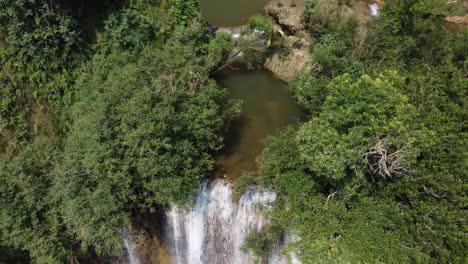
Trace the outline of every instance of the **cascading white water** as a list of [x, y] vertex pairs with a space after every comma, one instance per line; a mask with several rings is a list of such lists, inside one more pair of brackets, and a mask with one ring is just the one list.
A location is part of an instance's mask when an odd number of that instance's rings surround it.
[[[247, 264], [253, 262], [253, 256], [243, 251], [242, 247], [245, 239], [251, 232], [260, 231], [269, 221], [260, 213], [263, 207], [269, 208], [269, 204], [275, 200], [276, 193], [265, 190], [248, 190], [241, 198], [238, 204], [233, 203], [231, 184], [223, 180], [216, 180], [212, 182], [204, 182], [192, 208], [187, 210], [175, 207], [167, 212], [167, 235], [168, 243], [174, 257], [174, 263], [179, 264]], [[287, 258], [280, 255], [279, 245], [269, 252], [266, 262], [273, 264], [288, 263]]]
[[216, 33], [220, 33], [222, 32], [227, 33], [231, 35], [233, 39], [238, 39], [241, 35], [241, 34], [243, 27], [221, 27], [223, 28], [218, 28], [216, 31]]
[[[294, 234], [293, 235], [291, 231], [287, 231], [286, 237], [286, 241], [287, 241], [290, 243], [292, 243], [300, 241], [301, 239], [298, 235]], [[297, 252], [290, 252], [289, 254], [290, 260], [290, 264], [301, 264], [301, 262], [298, 257], [296, 253]]]
[[379, 15], [379, 8], [378, 4], [374, 2], [374, 3], [369, 4], [369, 8], [371, 13], [371, 16], [378, 17]]
[[137, 256], [135, 251], [136, 245], [135, 245], [130, 237], [129, 233], [127, 229], [123, 229], [122, 234], [124, 238], [124, 241], [123, 246], [125, 251], [127, 255], [127, 260], [129, 264], [140, 264], [140, 262], [138, 256]]

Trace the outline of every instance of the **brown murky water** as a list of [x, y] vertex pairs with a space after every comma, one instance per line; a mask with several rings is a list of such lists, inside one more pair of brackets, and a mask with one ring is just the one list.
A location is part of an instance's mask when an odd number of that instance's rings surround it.
[[236, 26], [243, 25], [251, 16], [261, 12], [263, 8], [270, 0], [198, 0], [200, 9], [203, 17], [206, 21], [212, 25], [225, 27], [232, 26]]
[[257, 170], [255, 160], [264, 148], [264, 140], [269, 136], [290, 125], [298, 125], [302, 113], [289, 93], [287, 83], [276, 78], [269, 71], [263, 70], [259, 70], [251, 71], [243, 69], [244, 70], [227, 70], [216, 76], [220, 85], [229, 89], [232, 98], [243, 100], [242, 113], [239, 119], [233, 122], [228, 132], [225, 136], [225, 146], [221, 152], [216, 156], [217, 174], [225, 175], [230, 178], [236, 178], [240, 176], [243, 171], [255, 174]]

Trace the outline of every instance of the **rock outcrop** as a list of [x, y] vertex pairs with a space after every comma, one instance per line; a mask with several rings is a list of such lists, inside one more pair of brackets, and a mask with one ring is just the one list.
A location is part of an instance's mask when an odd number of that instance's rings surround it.
[[278, 50], [265, 60], [264, 67], [271, 71], [279, 78], [286, 81], [293, 81], [298, 75], [309, 71], [310, 52], [311, 38], [303, 31], [304, 27], [303, 18], [304, 8], [301, 0], [272, 0], [265, 8], [265, 12], [273, 18], [276, 23], [275, 29], [277, 37], [281, 38], [283, 48], [280, 51]]
[[445, 21], [449, 23], [464, 25], [468, 25], [468, 15], [464, 15], [466, 16], [449, 16], [445, 18]]
[[452, 24], [456, 27], [460, 28], [465, 28], [468, 24], [468, 0], [448, 0], [447, 5], [454, 5], [456, 11], [452, 13], [445, 17], [445, 22]]
[[[311, 36], [304, 30], [304, 9], [303, 0], [272, 0], [265, 8], [265, 13], [272, 17], [276, 24], [275, 29], [277, 37], [281, 38], [281, 48], [266, 59], [264, 66], [282, 80], [289, 81], [294, 80], [299, 74], [309, 72], [311, 69], [310, 59], [311, 61], [310, 47], [313, 42]], [[317, 12], [328, 16], [337, 17], [344, 19], [351, 17], [356, 17], [361, 24], [366, 24], [372, 17], [378, 17], [378, 9], [383, 6], [384, 0], [366, 1], [351, 1], [350, 5], [344, 4], [340, 4], [338, 0], [318, 0], [315, 8]], [[372, 5], [373, 13], [371, 11], [370, 5]]]
[[284, 54], [280, 52], [275, 53], [266, 60], [264, 67], [271, 71], [279, 78], [286, 81], [291, 81], [295, 79], [299, 74], [304, 73], [310, 71], [310, 42], [304, 38], [300, 38], [295, 36], [284, 36], [284, 45], [287, 51]]
[[277, 23], [283, 27], [287, 27], [291, 31], [295, 32], [299, 31], [303, 29], [303, 14], [304, 10], [302, 0], [272, 0], [265, 8], [265, 12], [276, 20]]

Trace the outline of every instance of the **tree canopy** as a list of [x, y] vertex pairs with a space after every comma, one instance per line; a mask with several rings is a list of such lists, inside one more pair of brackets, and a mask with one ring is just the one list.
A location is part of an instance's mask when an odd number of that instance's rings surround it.
[[[253, 16], [236, 42], [227, 34], [214, 34], [200, 17], [196, 0], [65, 1], [0, 0], [0, 262], [37, 263], [72, 263], [84, 255], [114, 259], [122, 253], [123, 229], [130, 227], [133, 217], [170, 205], [187, 203], [197, 189], [200, 179], [214, 169], [213, 154], [223, 146], [223, 131], [239, 112], [239, 103], [229, 99], [227, 90], [218, 86], [211, 76], [243, 52], [248, 65], [258, 67], [278, 46], [278, 21], [266, 16]], [[279, 241], [290, 241], [284, 253], [294, 252], [303, 263], [465, 263], [467, 258], [466, 218], [467, 128], [466, 96], [468, 84], [468, 34], [466, 30], [451, 32], [444, 27], [443, 18], [450, 13], [445, 0], [387, 0], [381, 8], [381, 17], [363, 22], [342, 12], [324, 13], [321, 1], [308, 0], [304, 3], [303, 32], [285, 30], [285, 34], [310, 35], [310, 70], [290, 83], [291, 94], [308, 115], [307, 120], [297, 128], [288, 128], [267, 140], [263, 152], [258, 158], [260, 178], [243, 175], [234, 186], [234, 196], [238, 197], [253, 184], [261, 184], [277, 192], [277, 200], [271, 213], [269, 226], [247, 238], [243, 248], [261, 257]], [[337, 6], [347, 11], [353, 1], [338, 1]], [[95, 9], [85, 7], [92, 2]]]
[[[0, 243], [4, 246], [26, 250], [35, 263], [62, 263], [82, 252], [91, 251], [100, 256], [119, 256], [122, 249], [122, 230], [130, 224], [130, 218], [140, 213], [155, 211], [158, 206], [186, 202], [197, 189], [200, 178], [213, 169], [212, 153], [223, 145], [222, 131], [237, 110], [227, 96], [227, 91], [219, 87], [209, 76], [216, 65], [220, 64], [229, 41], [212, 37], [204, 23], [197, 19], [195, 2], [170, 1], [166, 4], [135, 2], [114, 9], [102, 22], [103, 26], [94, 43], [86, 39], [78, 19], [79, 10], [67, 9], [66, 5], [26, 1], [3, 1], [0, 18], [8, 33], [5, 42], [1, 106], [2, 158], [0, 162], [0, 190], [1, 208]], [[157, 20], [147, 15], [150, 11], [165, 12], [167, 17]]]
[[466, 179], [466, 123], [467, 61], [466, 30], [457, 33], [449, 32], [443, 27], [444, 6], [438, 1], [410, 1], [386, 1], [382, 11], [382, 18], [359, 26], [351, 19], [318, 19], [324, 16], [313, 1], [308, 2], [305, 19], [307, 29], [319, 40], [311, 49], [313, 67], [311, 72], [301, 76], [291, 84], [291, 90], [300, 105], [309, 112], [311, 118], [296, 130], [288, 129], [267, 141], [266, 147], [258, 160], [263, 184], [276, 190], [280, 198], [272, 215], [272, 223], [268, 231], [273, 238], [279, 232], [298, 237], [285, 251], [295, 251], [303, 263], [463, 263], [466, 258]]

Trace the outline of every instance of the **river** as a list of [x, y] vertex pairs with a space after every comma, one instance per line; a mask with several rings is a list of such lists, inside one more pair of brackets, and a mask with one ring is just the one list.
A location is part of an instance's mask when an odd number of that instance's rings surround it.
[[216, 26], [223, 27], [227, 27], [238, 26], [244, 24], [253, 15], [262, 11], [262, 8], [267, 4], [269, 0], [198, 0], [198, 1], [202, 16], [209, 24]]
[[[252, 232], [260, 231], [269, 223], [263, 212], [275, 202], [276, 195], [273, 191], [264, 189], [251, 189], [244, 193], [238, 201], [233, 200], [233, 181], [246, 172], [252, 175], [257, 175], [256, 159], [263, 149], [265, 139], [290, 125], [298, 125], [301, 117], [301, 112], [289, 93], [288, 84], [278, 79], [270, 72], [262, 69], [252, 70], [236, 65], [236, 69], [225, 69], [214, 76], [220, 86], [228, 89], [231, 98], [242, 101], [241, 113], [238, 119], [234, 120], [224, 137], [224, 148], [215, 155], [216, 167], [213, 180], [204, 180], [200, 185], [200, 191], [186, 209], [175, 206], [163, 209], [158, 215], [156, 221], [146, 220], [150, 226], [159, 226], [157, 235], [147, 239], [137, 247], [128, 233], [124, 233], [127, 264], [150, 263], [193, 264], [242, 264], [255, 263], [255, 257], [242, 250], [245, 238]], [[199, 0], [202, 15], [210, 24], [218, 26], [236, 26], [244, 24], [250, 16], [261, 11], [267, 0]], [[299, 263], [293, 254], [285, 255], [281, 254], [281, 250], [287, 241], [286, 237], [282, 242], [269, 248], [261, 263], [276, 264]]]
[[288, 89], [288, 84], [274, 77], [271, 72], [264, 70], [248, 70], [239, 66], [241, 69], [233, 69], [225, 70], [216, 76], [219, 85], [229, 89], [231, 98], [243, 100], [241, 116], [231, 124], [230, 130], [225, 136], [225, 146], [220, 153], [216, 156], [217, 174], [223, 176], [230, 178], [238, 178], [244, 171], [252, 174], [256, 174], [256, 164], [255, 159], [260, 154], [264, 147], [264, 140], [269, 136], [274, 134], [289, 125], [297, 125], [301, 115], [301, 111], [290, 95]]
[[[257, 170], [255, 160], [264, 147], [263, 140], [289, 125], [297, 125], [301, 116], [301, 111], [289, 94], [288, 85], [265, 70], [248, 70], [239, 66], [235, 66], [241, 68], [225, 70], [214, 76], [220, 86], [228, 88], [232, 99], [243, 100], [240, 118], [233, 122], [225, 137], [225, 147], [215, 156], [217, 168], [215, 172], [215, 180], [206, 180], [201, 183], [199, 192], [188, 208], [171, 207], [166, 209], [156, 224], [162, 226], [158, 240], [150, 239], [144, 242], [145, 252], [139, 254], [127, 233], [125, 245], [127, 253], [127, 263], [133, 264], [148, 263], [195, 264], [243, 264], [254, 263], [253, 256], [242, 251], [243, 240], [253, 231], [260, 231], [269, 222], [260, 211], [275, 201], [276, 194], [269, 190], [260, 189], [250, 190], [243, 194], [239, 201], [233, 201], [232, 182], [245, 171], [255, 176]], [[268, 264], [276, 264], [299, 263], [291, 256], [285, 256], [281, 254], [282, 245], [278, 244], [269, 250], [263, 263]], [[155, 241], [163, 241], [162, 245], [154, 245]], [[165, 256], [157, 256], [156, 251]]]

